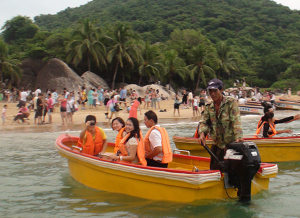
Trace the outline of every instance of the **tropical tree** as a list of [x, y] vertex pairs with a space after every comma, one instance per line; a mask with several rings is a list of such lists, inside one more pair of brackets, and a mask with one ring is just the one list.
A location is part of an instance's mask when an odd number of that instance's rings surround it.
[[172, 78], [173, 76], [177, 74], [178, 75], [184, 80], [186, 79], [186, 77], [190, 72], [186, 66], [184, 60], [179, 57], [177, 52], [175, 50], [171, 49], [171, 50], [165, 52], [163, 62], [165, 66], [165, 70], [166, 74], [164, 75], [168, 75], [169, 79], [169, 84], [171, 84]]
[[112, 29], [111, 36], [107, 36], [108, 40], [109, 39], [112, 46], [108, 48], [110, 49], [107, 55], [107, 59], [109, 63], [115, 62], [115, 66], [112, 83], [112, 89], [114, 89], [116, 76], [117, 76], [118, 69], [119, 67], [123, 68], [124, 66], [124, 61], [128, 63], [129, 65], [133, 67], [134, 65], [134, 61], [135, 61], [139, 62], [141, 58], [140, 50], [141, 48], [140, 44], [135, 40], [139, 38], [138, 37], [134, 32], [131, 27], [130, 25], [122, 23], [118, 23], [112, 27]]
[[188, 56], [189, 60], [192, 64], [187, 67], [192, 70], [190, 74], [191, 80], [194, 80], [195, 75], [197, 75], [197, 80], [196, 89], [198, 89], [200, 78], [200, 76], [205, 86], [207, 85], [206, 83], [206, 79], [205, 74], [209, 74], [212, 77], [216, 78], [216, 76], [214, 70], [210, 67], [205, 64], [208, 54], [206, 49], [204, 45], [203, 44], [199, 44], [199, 45], [192, 48], [188, 54]]
[[6, 21], [2, 28], [3, 32], [2, 31], [3, 38], [6, 43], [13, 43], [11, 42], [23, 43], [28, 39], [33, 38], [38, 31], [39, 30], [38, 26], [34, 24], [32, 20], [29, 17], [23, 16], [18, 15], [10, 20]]
[[1, 80], [1, 84], [3, 84], [4, 80], [4, 75], [6, 75], [10, 76], [10, 82], [8, 83], [12, 83], [13, 81], [17, 81], [21, 78], [22, 74], [22, 70], [21, 69], [18, 65], [22, 64], [17, 60], [13, 59], [9, 59], [8, 54], [8, 50], [7, 45], [2, 41], [4, 40], [0, 39], [0, 64]]
[[226, 43], [222, 41], [223, 42], [218, 43], [217, 48], [217, 57], [219, 61], [219, 66], [222, 71], [229, 75], [231, 71], [235, 71], [238, 72], [239, 70], [236, 63], [236, 58], [234, 58], [234, 52], [232, 52], [230, 47], [226, 45]]
[[82, 60], [84, 55], [86, 55], [87, 59], [88, 71], [91, 71], [91, 58], [94, 60], [98, 67], [99, 67], [101, 63], [106, 66], [105, 56], [106, 54], [106, 49], [104, 45], [99, 40], [101, 34], [101, 29], [94, 26], [93, 22], [88, 19], [84, 20], [81, 20], [79, 28], [73, 31], [72, 34], [73, 41], [70, 42], [66, 47], [68, 53], [69, 53], [66, 60], [68, 63], [72, 62], [76, 67]]
[[142, 43], [143, 47], [142, 46], [141, 57], [142, 57], [141, 64], [139, 67], [139, 71], [140, 77], [138, 85], [140, 85], [143, 76], [147, 75], [152, 76], [150, 75], [155, 75], [156, 77], [160, 77], [161, 74], [160, 71], [162, 72], [164, 71], [164, 67], [162, 63], [159, 62], [160, 58], [160, 50], [158, 46], [159, 45], [150, 45], [150, 42], [148, 41]]

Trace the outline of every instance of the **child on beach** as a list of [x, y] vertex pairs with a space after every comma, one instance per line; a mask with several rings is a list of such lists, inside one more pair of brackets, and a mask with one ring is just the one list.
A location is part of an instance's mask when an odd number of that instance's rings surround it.
[[3, 108], [1, 116], [2, 120], [2, 125], [6, 124], [5, 123], [6, 117], [6, 111], [8, 106], [6, 105], [4, 105], [4, 108]]
[[194, 97], [192, 102], [193, 106], [193, 116], [196, 117], [194, 116], [199, 116], [200, 114], [198, 107], [198, 98], [194, 93]]

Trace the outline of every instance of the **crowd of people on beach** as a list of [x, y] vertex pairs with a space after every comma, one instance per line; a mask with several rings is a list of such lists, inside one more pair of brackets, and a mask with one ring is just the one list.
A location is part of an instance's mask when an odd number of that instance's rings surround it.
[[[65, 87], [62, 92], [58, 94], [57, 90], [51, 90], [47, 89], [43, 94], [39, 86], [35, 91], [27, 90], [23, 88], [19, 91], [16, 90], [15, 94], [13, 95], [5, 91], [3, 101], [10, 103], [20, 101], [17, 105], [18, 109], [16, 116], [12, 120], [11, 124], [15, 122], [30, 123], [26, 120], [29, 120], [30, 112], [34, 112], [34, 124], [41, 125], [52, 123], [52, 113], [59, 109], [61, 115], [62, 125], [71, 124], [73, 123], [73, 114], [80, 109], [82, 110], [91, 109], [98, 109], [98, 107], [104, 107], [106, 111], [106, 118], [110, 121], [114, 116], [117, 117], [120, 110], [123, 110], [129, 113], [129, 117], [133, 117], [137, 118], [137, 112], [141, 110], [142, 101], [145, 101], [144, 108], [149, 109], [160, 109], [160, 101], [169, 99], [158, 92], [160, 91], [151, 88], [147, 89], [144, 98], [138, 95], [136, 91], [131, 89], [127, 90], [123, 87], [113, 90], [104, 89], [100, 86], [97, 88], [92, 88], [87, 91], [83, 86], [76, 96], [74, 91], [68, 91]], [[8, 105], [6, 104], [3, 109], [1, 114], [2, 120], [2, 124], [4, 125], [7, 118], [6, 112]], [[47, 116], [48, 116], [48, 120], [46, 121]]]

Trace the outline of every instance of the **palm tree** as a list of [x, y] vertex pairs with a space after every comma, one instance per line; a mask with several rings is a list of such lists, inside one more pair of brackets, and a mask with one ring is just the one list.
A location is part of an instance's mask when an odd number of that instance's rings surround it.
[[205, 47], [203, 44], [199, 44], [198, 46], [193, 47], [189, 53], [188, 54], [189, 59], [192, 64], [187, 67], [190, 68], [191, 68], [191, 72], [190, 76], [193, 81], [196, 74], [197, 75], [198, 75], [197, 83], [196, 85], [196, 89], [198, 89], [200, 78], [200, 76], [205, 86], [207, 85], [206, 83], [206, 79], [205, 74], [209, 74], [212, 77], [216, 78], [216, 76], [214, 70], [205, 64], [206, 59], [208, 55]]
[[188, 75], [190, 71], [186, 67], [184, 60], [179, 57], [178, 58], [178, 54], [175, 50], [171, 49], [170, 51], [166, 51], [164, 54], [164, 57], [163, 62], [165, 66], [166, 75], [170, 76], [169, 77], [169, 83], [171, 86], [171, 83], [173, 75], [177, 74], [184, 80], [186, 79], [186, 75]]
[[234, 54], [229, 46], [227, 46], [225, 42], [220, 42], [217, 47], [217, 54], [219, 62], [219, 65], [221, 69], [222, 70], [229, 75], [230, 75], [230, 71], [236, 71], [238, 72], [239, 70], [236, 64], [236, 60], [233, 56]]
[[128, 63], [133, 67], [134, 65], [134, 61], [139, 61], [141, 57], [140, 52], [140, 51], [141, 46], [134, 40], [138, 38], [137, 37], [128, 24], [118, 23], [116, 25], [112, 27], [112, 33], [110, 37], [108, 35], [107, 37], [111, 42], [112, 46], [109, 48], [110, 50], [107, 55], [107, 59], [110, 64], [114, 61], [115, 61], [115, 68], [113, 76], [112, 87], [114, 90], [116, 76], [117, 76], [118, 69], [119, 67], [123, 68], [124, 66], [124, 61]]
[[72, 32], [72, 37], [74, 40], [69, 43], [66, 47], [69, 53], [67, 57], [67, 61], [68, 63], [72, 62], [76, 66], [81, 62], [84, 55], [88, 56], [87, 57], [88, 71], [92, 70], [91, 69], [91, 57], [95, 61], [98, 67], [99, 67], [101, 63], [106, 66], [105, 58], [106, 52], [105, 46], [98, 40], [101, 34], [101, 29], [94, 26], [93, 22], [88, 19], [84, 20], [80, 20], [80, 28]]
[[141, 64], [139, 68], [139, 71], [140, 77], [138, 85], [140, 85], [141, 81], [143, 76], [147, 75], [152, 76], [150, 75], [154, 75], [159, 78], [161, 74], [160, 71], [164, 71], [164, 68], [162, 64], [158, 62], [160, 54], [160, 51], [158, 46], [156, 45], [150, 45], [150, 42], [142, 42], [143, 46], [141, 54], [142, 58]]
[[22, 64], [17, 60], [13, 59], [9, 59], [8, 54], [8, 50], [7, 45], [2, 41], [4, 40], [0, 39], [0, 63], [1, 81], [1, 88], [4, 81], [4, 74], [9, 75], [10, 77], [10, 82], [8, 83], [12, 83], [14, 81], [18, 81], [22, 76], [22, 70], [18, 65]]

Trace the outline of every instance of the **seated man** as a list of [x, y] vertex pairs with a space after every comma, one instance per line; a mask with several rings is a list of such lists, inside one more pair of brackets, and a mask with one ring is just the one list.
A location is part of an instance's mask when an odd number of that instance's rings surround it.
[[151, 110], [147, 112], [146, 111], [144, 118], [144, 122], [147, 128], [151, 128], [150, 129], [146, 134], [144, 139], [145, 153], [145, 157], [147, 162], [147, 166], [151, 166], [158, 167], [167, 168], [169, 162], [172, 162], [172, 153], [169, 141], [169, 137], [167, 131], [163, 128], [158, 125], [157, 124], [157, 115]]
[[78, 147], [82, 147], [82, 153], [85, 153], [91, 155], [96, 155], [105, 153], [105, 151], [107, 147], [107, 142], [106, 135], [102, 129], [96, 126], [96, 117], [92, 115], [88, 115], [85, 120], [86, 126], [86, 127], [80, 134], [80, 138], [78, 142]]

